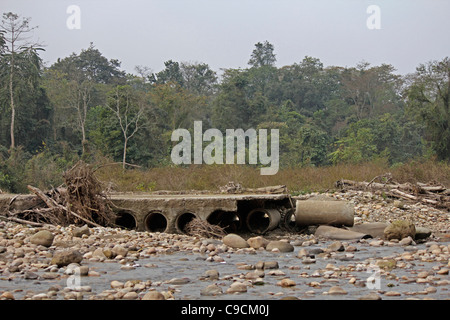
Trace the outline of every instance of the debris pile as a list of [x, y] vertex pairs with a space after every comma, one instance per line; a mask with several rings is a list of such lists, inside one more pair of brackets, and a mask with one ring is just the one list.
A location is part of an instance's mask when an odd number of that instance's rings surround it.
[[17, 196], [10, 200], [6, 218], [12, 221], [29, 224], [37, 226], [45, 224], [61, 225], [66, 226], [72, 224], [78, 225], [85, 224], [93, 226], [113, 226], [115, 216], [111, 208], [112, 204], [107, 197], [102, 191], [101, 183], [97, 180], [91, 167], [82, 161], [79, 161], [76, 165], [64, 173], [64, 185], [46, 192], [30, 185], [26, 186], [34, 195], [17, 208], [11, 210], [13, 202], [16, 200]]
[[[436, 182], [424, 183], [398, 183], [392, 180], [392, 177], [390, 173], [374, 177], [370, 182], [361, 182], [350, 180], [342, 179], [336, 182], [336, 187], [340, 188], [343, 190], [358, 190], [383, 192], [387, 196], [394, 198], [417, 202], [438, 208], [450, 210], [450, 190], [441, 184]], [[381, 182], [374, 182], [378, 179]]]

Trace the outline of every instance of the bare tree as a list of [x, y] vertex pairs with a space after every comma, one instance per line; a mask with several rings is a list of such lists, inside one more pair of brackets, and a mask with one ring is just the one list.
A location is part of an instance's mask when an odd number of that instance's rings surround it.
[[9, 64], [9, 81], [8, 85], [9, 89], [11, 113], [11, 122], [10, 129], [11, 149], [15, 149], [15, 137], [14, 133], [15, 129], [16, 106], [15, 101], [14, 90], [16, 70], [16, 57], [21, 54], [34, 51], [40, 44], [31, 42], [30, 40], [33, 30], [37, 28], [29, 26], [30, 18], [22, 18], [18, 15], [11, 12], [3, 13], [3, 18], [0, 25], [0, 30], [4, 35], [6, 56]]
[[110, 96], [110, 100], [107, 106], [115, 115], [118, 120], [124, 138], [123, 155], [123, 159], [122, 164], [125, 169], [128, 142], [136, 133], [139, 129], [143, 127], [143, 123], [141, 123], [142, 117], [144, 113], [145, 101], [134, 92], [132, 92], [131, 86], [117, 86]]

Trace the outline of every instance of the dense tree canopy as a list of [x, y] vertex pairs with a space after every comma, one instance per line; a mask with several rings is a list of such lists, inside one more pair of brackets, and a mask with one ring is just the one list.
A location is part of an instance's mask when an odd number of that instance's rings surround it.
[[[31, 46], [12, 54], [7, 49], [7, 31], [0, 29], [0, 188], [16, 191], [21, 191], [19, 181], [25, 181], [44, 165], [56, 169], [63, 169], [81, 157], [91, 162], [100, 157], [107, 157], [115, 161], [147, 167], [171, 165], [170, 156], [174, 144], [170, 136], [175, 129], [184, 128], [192, 132], [194, 121], [202, 121], [203, 129], [216, 128], [223, 132], [227, 129], [280, 129], [280, 167], [322, 166], [343, 163], [355, 163], [383, 159], [391, 164], [402, 163], [423, 156], [435, 156], [443, 160], [450, 160], [450, 124], [449, 93], [450, 63], [449, 58], [420, 64], [414, 74], [399, 76], [392, 65], [384, 64], [375, 67], [364, 61], [353, 67], [325, 66], [318, 58], [305, 56], [295, 64], [275, 67], [276, 58], [274, 46], [267, 41], [257, 43], [250, 55], [248, 68], [221, 69], [220, 76], [205, 63], [167, 60], [163, 70], [153, 73], [145, 66], [136, 67], [137, 74], [127, 74], [121, 69], [119, 60], [106, 58], [91, 42], [88, 48], [59, 59], [49, 67], [44, 68], [36, 48]], [[15, 146], [11, 145], [12, 94], [15, 108]], [[15, 63], [11, 69], [11, 58]]]

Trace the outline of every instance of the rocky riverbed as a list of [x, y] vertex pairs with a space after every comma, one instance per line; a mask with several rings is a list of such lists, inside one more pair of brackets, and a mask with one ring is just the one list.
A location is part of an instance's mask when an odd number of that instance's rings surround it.
[[[417, 226], [431, 230], [431, 235], [424, 239], [405, 238], [388, 240], [379, 238], [348, 240], [337, 240], [316, 237], [313, 232], [288, 232], [278, 229], [261, 237], [253, 235], [231, 235], [221, 239], [207, 239], [178, 234], [140, 232], [110, 228], [101, 228], [48, 226], [38, 228], [0, 220], [0, 300], [41, 300], [45, 299], [64, 300], [73, 299], [82, 300], [130, 300], [179, 299], [188, 300], [211, 299], [406, 299], [450, 299], [450, 293], [450, 216], [448, 212], [420, 204], [398, 202], [369, 192], [353, 191], [326, 195], [335, 199], [351, 201], [355, 206], [355, 225], [371, 222], [390, 222], [401, 219], [412, 221]], [[304, 199], [316, 195], [305, 195]]]

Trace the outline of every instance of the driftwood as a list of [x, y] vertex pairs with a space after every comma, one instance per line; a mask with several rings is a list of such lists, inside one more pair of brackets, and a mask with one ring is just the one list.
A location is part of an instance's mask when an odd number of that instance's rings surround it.
[[[390, 174], [381, 175], [376, 177], [369, 182], [364, 182], [342, 179], [336, 182], [336, 187], [340, 188], [344, 190], [350, 189], [357, 190], [371, 190], [382, 191], [387, 195], [393, 197], [411, 201], [418, 202], [433, 206], [439, 208], [450, 210], [450, 189], [449, 189], [442, 185], [437, 183], [431, 183], [427, 184], [419, 182], [415, 183], [397, 183], [393, 181]], [[375, 182], [376, 179], [382, 180], [382, 182]]]

